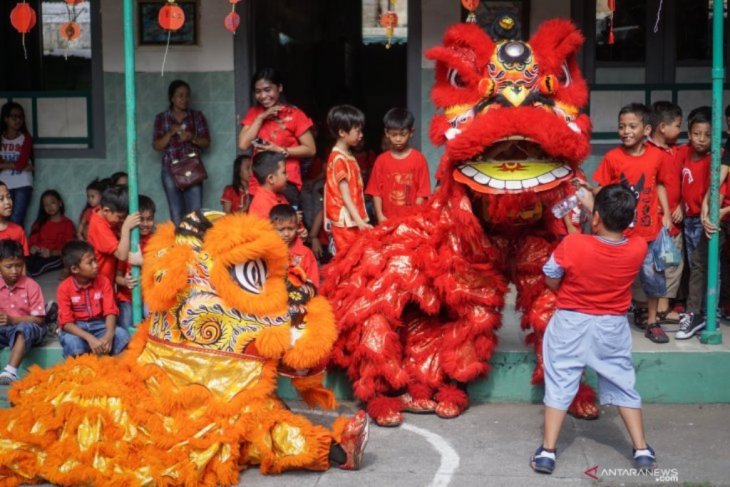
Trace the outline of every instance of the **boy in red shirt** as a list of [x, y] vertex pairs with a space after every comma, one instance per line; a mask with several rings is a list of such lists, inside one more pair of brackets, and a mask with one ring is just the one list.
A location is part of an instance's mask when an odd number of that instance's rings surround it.
[[287, 185], [287, 176], [285, 166], [285, 158], [281, 153], [267, 151], [258, 153], [253, 160], [253, 172], [255, 179], [259, 182], [259, 187], [254, 196], [249, 208], [249, 214], [268, 220], [271, 209], [275, 206], [281, 204], [287, 204], [287, 200], [283, 193]]
[[409, 110], [401, 108], [393, 108], [386, 113], [383, 120], [385, 137], [389, 143], [390, 149], [380, 154], [376, 160], [367, 185], [366, 194], [372, 195], [377, 221], [381, 223], [390, 218], [405, 216], [411, 213], [414, 207], [422, 204], [430, 196], [430, 180], [427, 161], [419, 151], [409, 147], [409, 142], [414, 132], [414, 118]]
[[365, 206], [361, 171], [356, 160], [351, 151], [362, 139], [365, 120], [364, 114], [358, 108], [348, 105], [340, 105], [332, 108], [328, 113], [327, 122], [331, 135], [338, 139], [327, 161], [325, 189], [325, 216], [331, 229], [335, 251], [344, 251], [358, 236], [360, 231], [371, 228]]
[[543, 343], [543, 357], [545, 381], [544, 440], [531, 459], [531, 466], [537, 472], [551, 474], [555, 468], [557, 440], [567, 411], [577, 392], [585, 367], [590, 366], [598, 375], [598, 388], [601, 404], [616, 405], [633, 443], [633, 459], [636, 469], [654, 468], [656, 457], [654, 450], [646, 443], [641, 408], [641, 399], [635, 388], [635, 373], [632, 361], [632, 340], [626, 314], [631, 301], [631, 289], [647, 252], [645, 238], [625, 238], [624, 232], [634, 218], [636, 199], [631, 191], [621, 185], [613, 184], [602, 188], [596, 196], [594, 205], [589, 192], [585, 192], [584, 207], [592, 212], [591, 225], [594, 235], [572, 234], [565, 237], [557, 247], [543, 268], [547, 286], [557, 292], [556, 310], [546, 330]]
[[46, 334], [45, 319], [45, 307], [42, 291], [39, 285], [32, 279], [23, 275], [24, 257], [22, 246], [14, 240], [6, 239], [0, 241], [0, 348], [7, 347], [11, 349], [7, 366], [0, 373], [0, 385], [7, 385], [18, 379], [17, 370], [23, 358], [32, 347], [41, 345]]
[[13, 204], [11, 195], [7, 186], [0, 180], [0, 239], [8, 239], [16, 241], [21, 244], [25, 256], [29, 256], [29, 250], [27, 240], [23, 228], [14, 223], [10, 220], [13, 210]]
[[71, 275], [58, 286], [57, 297], [59, 309], [58, 323], [60, 331], [59, 337], [62, 347], [64, 357], [73, 357], [90, 352], [100, 355], [118, 355], [126, 348], [130, 340], [130, 336], [124, 328], [116, 326], [118, 311], [111, 282], [104, 276], [99, 273], [99, 266], [96, 260], [94, 248], [86, 242], [74, 240], [64, 246], [63, 253], [64, 266]]
[[[132, 265], [126, 261], [119, 261], [116, 272], [116, 281], [117, 289], [116, 298], [119, 311], [118, 326], [128, 329], [136, 324], [132, 323], [132, 301], [131, 288], [137, 285], [139, 281], [132, 279], [131, 270]], [[155, 224], [154, 219], [156, 208], [154, 201], [146, 195], [139, 195], [139, 207], [140, 221], [139, 225], [140, 237], [140, 242], [139, 249], [143, 254], [146, 244], [153, 233]], [[149, 314], [145, 308], [143, 315], [145, 317]]]
[[[683, 238], [682, 226], [684, 217], [681, 193], [681, 183], [682, 163], [676, 143], [681, 130], [682, 110], [678, 105], [668, 101], [659, 101], [652, 104], [650, 119], [652, 134], [647, 140], [647, 145], [652, 146], [660, 150], [663, 156], [661, 180], [664, 184], [657, 187], [659, 192], [665, 192], [669, 209], [671, 213], [672, 225], [668, 233], [679, 250], [683, 254]], [[680, 316], [670, 310], [670, 299], [676, 299], [684, 268], [684, 256], [678, 265], [666, 268], [665, 272], [666, 288], [666, 294], [658, 300], [657, 318], [659, 322], [668, 322], [677, 323]]]
[[306, 275], [306, 279], [312, 283], [316, 289], [320, 284], [319, 268], [315, 257], [312, 251], [303, 244], [297, 233], [298, 223], [298, 217], [296, 212], [293, 207], [287, 204], [280, 204], [272, 208], [269, 215], [269, 219], [277, 232], [285, 243], [288, 245], [290, 254], [290, 268], [297, 267], [301, 268]]
[[[645, 139], [650, 133], [647, 108], [643, 104], [633, 103], [622, 108], [619, 113], [618, 130], [622, 145], [607, 152], [592, 178], [600, 185], [594, 190], [594, 194], [603, 186], [610, 184], [624, 184], [633, 191], [637, 199], [636, 215], [632, 228], [627, 229], [626, 236], [640, 236], [649, 244], [656, 239], [662, 225], [668, 228], [672, 226], [671, 217], [666, 198], [666, 191], [658, 191], [657, 187], [661, 184], [663, 156], [659, 150], [645, 143]], [[665, 274], [655, 271], [650, 253], [647, 253], [647, 257], [639, 274], [639, 278], [633, 289], [634, 300], [639, 303], [646, 302], [648, 310], [645, 337], [656, 343], [668, 343], [668, 337], [657, 321], [658, 298], [666, 294]], [[637, 326], [642, 327], [641, 321], [635, 320]]]
[[127, 188], [120, 186], [113, 186], [104, 190], [99, 209], [90, 214], [88, 233], [88, 241], [95, 250], [95, 255], [99, 268], [99, 274], [105, 277], [113, 287], [116, 280], [116, 272], [118, 261], [125, 261], [129, 260], [131, 265], [142, 265], [141, 253], [130, 253], [130, 235], [131, 229], [139, 225], [140, 217], [138, 212], [128, 215], [128, 197]]

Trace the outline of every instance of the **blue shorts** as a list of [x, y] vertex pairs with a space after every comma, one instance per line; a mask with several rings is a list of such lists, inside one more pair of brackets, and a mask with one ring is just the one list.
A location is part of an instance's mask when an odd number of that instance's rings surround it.
[[626, 316], [607, 315], [590, 315], [578, 312], [558, 309], [553, 316], [547, 328], [543, 341], [543, 353], [545, 384], [544, 405], [559, 410], [567, 410], [575, 397], [585, 367], [589, 366], [598, 373], [599, 396], [601, 404], [610, 404], [624, 407], [641, 408], [641, 399], [635, 388], [635, 373], [631, 357], [632, 341], [628, 322]]
[[25, 322], [15, 325], [10, 325], [0, 326], [0, 348], [7, 347], [12, 349], [15, 344], [16, 340], [18, 334], [22, 334], [25, 340], [25, 353], [26, 355], [34, 346], [41, 346], [46, 334], [46, 327], [32, 323]]
[[[648, 249], [639, 274], [639, 280], [644, 296], [657, 298], [665, 296], [667, 292], [666, 287], [666, 280], [664, 271], [657, 271], [654, 265], [653, 254], [651, 250], [651, 246], [654, 242], [648, 242]], [[646, 301], [642, 299], [640, 293], [633, 293], [636, 300], [641, 301]]]

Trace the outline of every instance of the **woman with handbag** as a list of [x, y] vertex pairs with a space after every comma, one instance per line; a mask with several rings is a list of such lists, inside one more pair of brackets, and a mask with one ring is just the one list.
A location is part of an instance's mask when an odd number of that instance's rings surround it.
[[202, 208], [202, 183], [207, 177], [200, 152], [210, 146], [210, 136], [207, 123], [203, 113], [189, 108], [191, 92], [190, 87], [185, 81], [177, 80], [171, 82], [168, 89], [169, 109], [158, 114], [155, 119], [153, 145], [156, 151], [162, 151], [162, 181], [168, 203], [171, 218], [176, 225], [187, 214]]
[[[239, 148], [244, 152], [253, 146], [253, 154], [264, 151], [280, 152], [286, 159], [287, 186], [284, 191], [284, 195], [291, 205], [298, 207], [302, 185], [301, 160], [313, 157], [316, 151], [314, 138], [312, 134], [313, 122], [302, 110], [285, 102], [283, 98], [283, 84], [279, 73], [272, 68], [263, 68], [254, 74], [251, 85], [256, 104], [248, 110], [241, 123], [243, 127], [239, 136]], [[258, 188], [258, 183], [252, 174], [249, 185], [249, 191], [253, 196]]]

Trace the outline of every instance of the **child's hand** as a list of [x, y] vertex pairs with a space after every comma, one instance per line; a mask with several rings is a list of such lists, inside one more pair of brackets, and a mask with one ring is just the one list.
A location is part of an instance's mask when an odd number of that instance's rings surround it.
[[298, 225], [302, 225], [303, 221], [303, 213], [301, 210], [297, 210], [296, 212], [297, 216], [297, 223]]
[[705, 231], [705, 233], [709, 240], [710, 237], [711, 239], [712, 234], [717, 233], [718, 229], [717, 225], [711, 222], [709, 218], [707, 219], [702, 219], [702, 224]]
[[317, 259], [321, 259], [323, 254], [323, 250], [322, 245], [318, 238], [313, 238], [311, 241], [311, 247], [312, 251]]
[[135, 212], [128, 215], [125, 220], [122, 226], [122, 232], [128, 232], [132, 229], [136, 227], [140, 224], [140, 216], [139, 212]]
[[135, 251], [137, 252], [129, 252], [127, 260], [130, 265], [137, 266], [141, 266], [143, 263], [143, 258], [142, 254], [140, 250]]
[[100, 341], [101, 343], [101, 347], [102, 351], [101, 354], [110, 354], [112, 349], [112, 345], [114, 336], [113, 334], [109, 335], [105, 335]]
[[0, 313], [0, 326], [8, 325], [8, 315], [4, 313]]
[[663, 226], [668, 230], [672, 228], [673, 226], [673, 220], [671, 216], [672, 215], [664, 214], [662, 217]]
[[29, 251], [31, 255], [32, 255], [36, 254], [40, 252], [40, 247], [34, 245], [30, 247]]
[[302, 225], [301, 225], [297, 228], [297, 232], [301, 240], [304, 241], [306, 240], [308, 236], [308, 232], [306, 228]]
[[104, 354], [104, 350], [105, 344], [100, 340], [93, 336], [92, 336], [86, 341], [94, 354], [100, 355]]
[[45, 248], [39, 248], [41, 257], [47, 258], [50, 257], [51, 252], [49, 249]]
[[575, 188], [577, 190], [581, 188], [585, 188], [588, 192], [592, 191], [592, 189], [589, 183], [579, 178], [575, 177], [576, 178], [571, 179], [571, 183]]
[[129, 273], [128, 271], [124, 277], [125, 282], [125, 286], [130, 289], [131, 289], [138, 284], [138, 279], [132, 277], [132, 275], [131, 270]]
[[679, 224], [682, 223], [684, 215], [683, 210], [681, 205], [676, 206], [678, 207], [672, 212], [671, 218], [672, 216], [672, 220], [675, 224]]

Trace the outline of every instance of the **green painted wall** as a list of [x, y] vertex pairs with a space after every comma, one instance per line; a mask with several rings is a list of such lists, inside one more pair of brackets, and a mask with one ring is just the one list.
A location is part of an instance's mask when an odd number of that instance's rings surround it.
[[[181, 78], [190, 84], [192, 91], [192, 107], [203, 112], [208, 121], [212, 142], [211, 146], [203, 155], [210, 179], [204, 184], [204, 205], [209, 208], [220, 209], [219, 200], [223, 187], [231, 182], [232, 162], [236, 152], [235, 140], [237, 135], [234, 101], [234, 72], [185, 73], [179, 72], [167, 72], [164, 77], [153, 73], [138, 73], [136, 77], [137, 83], [137, 122], [139, 177], [139, 192], [155, 199], [158, 209], [157, 220], [170, 218], [160, 179], [160, 154], [152, 149], [153, 126], [155, 115], [168, 107], [167, 88], [170, 82]], [[85, 186], [95, 177], [108, 177], [114, 172], [126, 169], [126, 130], [124, 121], [125, 109], [123, 74], [106, 72], [104, 76], [105, 94], [106, 153], [105, 159], [40, 159], [35, 162], [37, 167], [34, 194], [34, 202], [30, 209], [26, 222], [28, 228], [37, 214], [40, 195], [45, 189], [57, 189], [65, 199], [67, 215], [76, 223], [85, 203]]]

